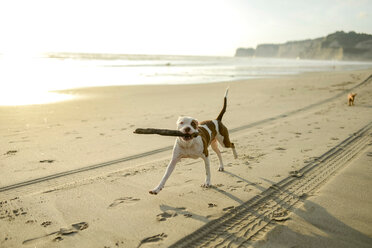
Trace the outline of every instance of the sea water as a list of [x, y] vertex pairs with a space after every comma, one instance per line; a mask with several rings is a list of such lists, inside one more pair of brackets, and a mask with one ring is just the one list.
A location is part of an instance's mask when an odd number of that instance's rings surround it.
[[125, 55], [104, 57], [100, 56], [81, 56], [77, 54], [67, 54], [57, 55], [52, 58], [48, 56], [8, 56], [0, 55], [0, 105], [12, 105], [11, 100], [17, 103], [22, 97], [24, 101], [32, 95], [39, 99], [45, 98], [46, 102], [64, 100], [65, 98], [58, 99], [57, 94], [46, 97], [47, 92], [66, 89], [86, 87], [124, 85], [188, 84], [234, 81], [245, 79], [273, 77], [320, 71], [340, 71], [372, 68], [372, 62], [334, 61], [264, 58], [225, 57], [189, 56], [143, 55]]

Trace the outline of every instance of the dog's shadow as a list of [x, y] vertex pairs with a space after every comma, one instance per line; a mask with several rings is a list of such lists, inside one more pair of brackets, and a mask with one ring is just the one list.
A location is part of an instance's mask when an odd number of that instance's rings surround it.
[[[222, 194], [223, 194], [233, 200], [240, 204], [242, 204], [246, 202], [242, 200], [230, 193], [215, 186], [211, 186], [210, 188]], [[262, 192], [266, 190], [267, 189], [255, 183], [251, 182], [246, 179], [239, 176], [231, 172], [225, 171], [222, 172], [226, 174], [227, 174], [233, 177], [235, 177], [255, 187]]]
[[224, 190], [212, 185], [210, 188], [211, 189], [216, 191], [226, 196], [240, 204], [242, 204], [245, 202], [232, 194]]

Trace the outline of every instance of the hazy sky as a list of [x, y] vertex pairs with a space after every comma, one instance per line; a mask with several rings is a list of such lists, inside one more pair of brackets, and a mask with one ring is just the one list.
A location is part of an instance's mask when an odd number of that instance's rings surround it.
[[227, 55], [233, 55], [237, 47], [253, 47], [261, 43], [281, 43], [286, 41], [320, 37], [339, 30], [360, 32], [372, 34], [372, 0], [262, 0], [123, 0], [119, 1], [105, 0], [100, 1], [64, 0], [57, 1], [51, 0], [0, 0], [0, 53], [28, 53], [53, 51], [68, 52], [94, 52], [144, 54]]

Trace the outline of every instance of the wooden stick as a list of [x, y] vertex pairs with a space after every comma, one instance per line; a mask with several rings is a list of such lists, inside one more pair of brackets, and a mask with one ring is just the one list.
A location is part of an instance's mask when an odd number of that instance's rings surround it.
[[171, 136], [188, 137], [186, 136], [197, 137], [198, 135], [198, 133], [197, 132], [190, 135], [191, 134], [186, 134], [181, 132], [177, 130], [160, 129], [150, 128], [145, 128], [147, 129], [141, 128], [137, 128], [134, 132], [134, 133], [139, 134], [156, 134], [164, 136]]

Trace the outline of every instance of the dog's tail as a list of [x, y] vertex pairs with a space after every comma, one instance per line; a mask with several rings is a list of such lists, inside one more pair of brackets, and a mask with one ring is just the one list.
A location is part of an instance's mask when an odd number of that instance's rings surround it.
[[220, 113], [217, 118], [218, 121], [221, 121], [223, 116], [226, 111], [227, 101], [227, 97], [229, 88], [227, 88], [225, 93], [224, 100], [224, 104], [222, 109]]

